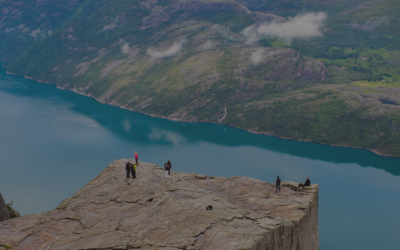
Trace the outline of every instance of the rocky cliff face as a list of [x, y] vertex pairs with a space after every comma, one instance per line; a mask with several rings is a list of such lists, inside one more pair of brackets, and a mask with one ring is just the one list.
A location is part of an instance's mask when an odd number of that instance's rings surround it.
[[[350, 1], [334, 0], [305, 2], [269, 0], [107, 0], [100, 1], [78, 0], [1, 0], [0, 5], [0, 59], [9, 72], [19, 74], [91, 97], [99, 101], [146, 114], [181, 121], [221, 123], [257, 133], [262, 133], [297, 140], [364, 148], [387, 155], [400, 157], [400, 132], [392, 129], [391, 124], [400, 124], [400, 110], [395, 102], [383, 100], [390, 106], [378, 107], [366, 116], [363, 104], [359, 108], [349, 105], [348, 98], [330, 91], [315, 95], [320, 89], [335, 88], [327, 85], [334, 83], [348, 87], [346, 83], [362, 80], [372, 80], [359, 83], [364, 87], [364, 93], [381, 93], [377, 86], [391, 87], [392, 92], [397, 92], [400, 68], [398, 40], [397, 0], [387, 0], [365, 5], [366, 0], [361, 0], [357, 7]], [[315, 39], [294, 39], [290, 45], [288, 39], [259, 34], [260, 24], [290, 24], [293, 16], [304, 10], [326, 10], [329, 15], [328, 20], [321, 29], [325, 36]], [[375, 32], [382, 34], [374, 39], [356, 27], [371, 27], [374, 22]], [[306, 100], [302, 97], [292, 98], [300, 90], [318, 97]], [[348, 60], [362, 52], [369, 60]], [[377, 114], [382, 115], [365, 127], [365, 118], [376, 118]], [[377, 52], [368, 47], [390, 50]], [[364, 43], [364, 49], [357, 47]], [[384, 82], [373, 82], [380, 79]], [[328, 94], [331, 98], [324, 99]]]
[[[237, 103], [246, 104], [249, 99], [262, 99], [273, 93], [304, 86], [309, 83], [324, 83], [328, 76], [328, 70], [322, 62], [302, 56], [294, 49], [289, 49], [283, 41], [273, 44], [262, 44], [258, 41], [249, 41], [248, 35], [243, 34], [246, 27], [269, 23], [285, 23], [287, 19], [270, 13], [252, 12], [246, 7], [233, 0], [170, 0], [122, 1], [110, 0], [98, 2], [59, 0], [55, 2], [45, 0], [35, 1], [26, 0], [17, 5], [12, 0], [0, 2], [0, 30], [0, 58], [11, 72], [28, 76], [41, 81], [55, 83], [60, 87], [93, 97], [102, 102], [153, 115], [183, 120], [200, 120], [214, 122], [221, 120], [220, 111]], [[23, 43], [27, 56], [16, 55], [22, 51]], [[14, 12], [24, 16], [24, 19], [14, 18]], [[243, 85], [253, 85], [249, 88], [243, 88]], [[16, 43], [23, 36], [25, 40]], [[20, 44], [17, 48], [13, 44]]]
[[11, 215], [9, 210], [1, 193], [0, 194], [0, 221], [3, 221], [11, 218]]
[[[54, 210], [42, 214], [30, 215], [0, 223], [0, 245], [7, 245], [15, 249], [50, 249], [54, 250], [69, 249], [251, 249], [291, 249], [318, 250], [318, 185], [314, 184], [300, 193], [294, 182], [283, 182], [282, 192], [275, 194], [275, 187], [271, 184], [250, 178], [242, 177], [224, 178], [182, 173], [172, 171], [169, 177], [165, 179], [165, 171], [154, 164], [140, 163], [135, 180], [125, 178], [125, 165], [127, 158], [114, 162], [72, 197], [65, 200]], [[212, 206], [212, 210], [206, 210], [207, 206]]]
[[[1, 192], [0, 195], [0, 221], [9, 220], [7, 219], [15, 218], [20, 216], [19, 212], [15, 211], [11, 206], [13, 205], [11, 204], [6, 204], [4, 198], [3, 199]], [[0, 250], [2, 250], [1, 248]]]

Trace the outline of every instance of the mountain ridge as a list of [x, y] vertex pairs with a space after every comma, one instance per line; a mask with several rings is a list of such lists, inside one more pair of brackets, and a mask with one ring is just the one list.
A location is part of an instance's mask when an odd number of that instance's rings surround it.
[[[203, 1], [105, 1], [101, 4], [95, 1], [58, 1], [54, 3], [26, 0], [27, 16], [32, 15], [31, 20], [22, 14], [8, 22], [11, 13], [23, 10], [14, 9], [15, 3], [2, 9], [8, 9], [0, 16], [3, 42], [0, 46], [0, 56], [8, 71], [46, 82], [54, 83], [60, 88], [68, 89], [95, 98], [101, 102], [119, 106], [130, 110], [174, 120], [222, 123], [250, 131], [303, 141], [364, 148], [386, 155], [400, 156], [400, 136], [396, 128], [400, 121], [400, 114], [397, 106], [397, 52], [386, 51], [398, 37], [387, 38], [379, 49], [353, 49], [328, 43], [324, 40], [339, 33], [349, 35], [331, 23], [339, 14], [328, 16], [323, 37], [312, 39], [294, 39], [291, 44], [282, 39], [271, 36], [265, 36], [251, 44], [242, 30], [250, 26], [259, 27], [271, 24], [282, 24], [291, 25], [292, 19], [286, 19], [273, 13], [251, 12], [248, 8], [233, 0]], [[365, 5], [365, 1], [349, 2], [349, 9], [340, 8], [334, 13], [343, 13], [349, 10], [353, 13], [365, 12], [376, 5]], [[378, 27], [395, 25], [395, 20], [381, 18], [359, 27]], [[344, 28], [365, 35], [378, 31], [361, 29], [352, 21]], [[40, 26], [30, 27], [21, 21], [27, 19]], [[369, 60], [351, 59], [360, 56]], [[329, 1], [338, 4], [346, 4], [340, 1]], [[31, 45], [25, 48], [20, 41]], [[11, 1], [2, 1], [3, 6]]]

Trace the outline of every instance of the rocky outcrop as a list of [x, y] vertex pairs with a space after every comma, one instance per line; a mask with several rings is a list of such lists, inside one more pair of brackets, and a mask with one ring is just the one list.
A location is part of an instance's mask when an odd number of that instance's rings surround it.
[[1, 193], [0, 194], [0, 221], [3, 221], [11, 218], [11, 215], [9, 210]]
[[250, 78], [254, 71], [257, 76], [261, 79], [268, 80], [303, 80], [315, 82], [324, 82], [329, 72], [323, 62], [307, 57], [301, 57], [297, 51], [289, 48], [258, 48], [256, 47], [250, 57], [250, 60], [256, 68], [252, 71], [249, 71], [247, 78]]
[[180, 0], [177, 4], [176, 3], [170, 12], [171, 13], [175, 13], [176, 11], [183, 10], [187, 11], [192, 13], [201, 11], [222, 10], [229, 10], [234, 11], [241, 14], [247, 14], [252, 12], [249, 10], [244, 6], [233, 0]]
[[12, 205], [12, 203], [8, 204], [6, 204], [4, 199], [1, 193], [0, 194], [0, 221], [9, 220], [7, 219], [15, 218], [20, 216], [20, 214], [11, 207]]
[[295, 183], [283, 182], [281, 193], [275, 194], [275, 185], [251, 178], [243, 177], [210, 177], [202, 175], [173, 172], [167, 179], [163, 169], [154, 164], [140, 163], [137, 173], [137, 179], [125, 179], [125, 164], [127, 159], [115, 161], [84, 187], [69, 198], [63, 201], [55, 210], [40, 214], [25, 216], [0, 223], [0, 245], [7, 245], [19, 250], [36, 249], [50, 249], [54, 250], [69, 249], [179, 249], [287, 249], [318, 250], [318, 185], [314, 184], [309, 188], [299, 191]]
[[[147, 9], [151, 9], [151, 14], [143, 18], [142, 21], [143, 27], [149, 28], [153, 28], [170, 19], [170, 16], [180, 11], [184, 11], [188, 13], [195, 13], [203, 11], [216, 11], [220, 10], [233, 11], [239, 14], [247, 14], [252, 13], [246, 7], [233, 0], [179, 0], [175, 1], [171, 1], [171, 5], [165, 6], [167, 7], [154, 6], [149, 3], [142, 2], [141, 6]], [[268, 17], [271, 19], [276, 15], [272, 15]]]

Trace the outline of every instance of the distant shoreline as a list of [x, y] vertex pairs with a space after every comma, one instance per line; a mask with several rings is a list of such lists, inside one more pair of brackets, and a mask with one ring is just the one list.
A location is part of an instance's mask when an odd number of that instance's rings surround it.
[[25, 75], [21, 75], [8, 71], [6, 67], [3, 64], [2, 67], [6, 68], [6, 73], [11, 75], [22, 76], [27, 79], [34, 80], [41, 83], [50, 84], [54, 84], [58, 89], [71, 91], [80, 95], [95, 99], [99, 103], [110, 105], [133, 112], [140, 113], [152, 117], [160, 118], [168, 120], [175, 121], [193, 123], [203, 123], [216, 124], [220, 124], [238, 129], [246, 131], [250, 133], [274, 137], [286, 140], [298, 141], [299, 142], [313, 143], [321, 145], [326, 145], [336, 147], [342, 147], [360, 149], [369, 151], [381, 156], [388, 157], [396, 158], [400, 158], [396, 156], [388, 155], [381, 153], [376, 150], [367, 149], [367, 148], [356, 147], [344, 145], [339, 145], [326, 143], [322, 143], [304, 140], [297, 140], [280, 136], [278, 136], [268, 132], [257, 132], [241, 128], [234, 125], [230, 125], [222, 123], [209, 122], [199, 121], [194, 122], [192, 121], [187, 121], [176, 119], [170, 119], [163, 116], [151, 114], [129, 108], [124, 107], [118, 104], [114, 104], [102, 101], [91, 95], [86, 94], [78, 91], [79, 90], [63, 87], [58, 86], [51, 82], [42, 81]]

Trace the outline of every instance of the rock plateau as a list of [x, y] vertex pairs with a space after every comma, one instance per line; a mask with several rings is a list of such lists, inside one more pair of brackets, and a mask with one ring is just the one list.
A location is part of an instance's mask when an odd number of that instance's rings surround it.
[[[294, 182], [283, 181], [281, 193], [275, 194], [275, 185], [247, 177], [208, 177], [204, 175], [182, 173], [173, 171], [169, 177], [165, 179], [165, 171], [156, 165], [140, 162], [137, 173], [137, 179], [125, 179], [125, 163], [129, 160], [124, 159], [113, 162], [94, 179], [71, 197], [65, 200], [55, 210], [39, 214], [29, 215], [0, 222], [0, 246], [9, 246], [13, 249], [20, 250], [33, 249], [37, 250], [92, 249], [171, 249], [264, 249], [317, 250], [319, 246], [318, 225], [318, 185], [314, 184], [306, 189], [299, 190]], [[206, 210], [206, 206], [212, 206], [212, 210]]]

